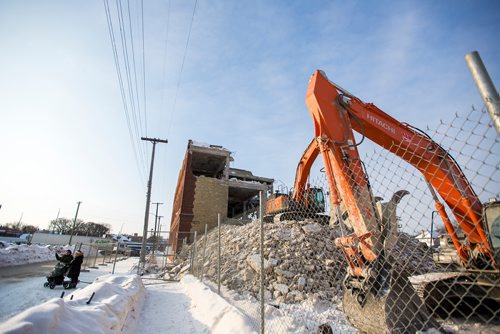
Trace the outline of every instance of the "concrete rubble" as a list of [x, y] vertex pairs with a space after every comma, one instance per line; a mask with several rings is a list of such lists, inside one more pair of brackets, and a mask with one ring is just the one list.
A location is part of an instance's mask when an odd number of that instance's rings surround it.
[[[278, 304], [285, 302], [290, 304], [297, 303], [309, 298], [316, 298], [333, 301], [338, 301], [342, 293], [342, 283], [346, 272], [347, 264], [341, 249], [335, 246], [334, 241], [341, 233], [338, 229], [318, 224], [311, 220], [285, 222], [265, 224], [264, 241], [265, 299]], [[242, 226], [224, 224], [221, 228], [221, 283], [230, 289], [240, 293], [249, 292], [255, 296], [259, 294], [260, 261], [260, 228], [257, 220]], [[437, 271], [431, 256], [424, 244], [404, 233], [400, 233], [397, 243], [392, 253], [397, 262], [395, 266], [412, 275]], [[217, 227], [208, 233], [204, 260], [203, 253], [204, 238], [198, 239], [193, 267], [195, 275], [199, 277], [203, 270], [206, 279], [217, 282]], [[182, 270], [190, 261], [190, 252], [193, 246], [187, 246], [183, 251], [169, 271], [165, 272], [164, 277], [168, 279], [179, 278]]]

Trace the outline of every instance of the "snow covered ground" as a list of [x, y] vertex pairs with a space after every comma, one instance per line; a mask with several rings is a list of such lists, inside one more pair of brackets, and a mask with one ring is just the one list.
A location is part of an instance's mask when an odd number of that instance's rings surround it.
[[144, 288], [140, 276], [128, 275], [109, 275], [99, 277], [94, 283], [76, 291], [70, 292], [72, 294], [62, 298], [54, 298], [44, 303], [32, 307], [9, 319], [0, 325], [0, 333], [81, 333], [85, 332], [100, 333], [109, 333], [121, 331], [129, 315], [135, 311], [134, 305], [140, 305], [144, 297]]
[[[111, 275], [112, 265], [104, 266], [99, 269], [81, 273], [79, 288], [75, 290], [65, 290], [60, 286], [50, 289], [42, 286], [46, 281], [45, 276], [20, 278], [7, 280], [0, 285], [0, 333], [146, 333], [255, 333], [243, 314], [192, 276], [187, 276], [180, 282], [167, 282], [156, 279], [151, 275], [143, 277], [135, 275], [138, 258], [130, 258], [116, 263], [115, 274]], [[8, 270], [12, 266], [52, 260], [59, 248], [22, 245], [6, 245], [0, 251], [0, 270]]]
[[31, 245], [24, 244], [18, 245], [0, 241], [0, 268], [3, 267], [15, 265], [20, 265], [48, 261], [55, 261], [55, 251], [59, 252], [65, 249], [69, 249], [73, 250], [73, 247], [67, 246]]
[[[116, 264], [115, 275], [107, 274], [112, 268], [101, 269], [89, 272], [81, 272], [80, 281], [92, 281], [92, 284], [80, 283], [81, 288], [74, 290], [65, 290], [59, 286], [52, 290], [44, 287], [45, 277], [29, 278], [11, 283], [2, 284], [0, 288], [0, 297], [2, 301], [0, 305], [0, 333], [119, 333], [236, 333], [254, 333], [244, 315], [192, 276], [187, 276], [180, 282], [166, 282], [148, 277], [143, 278], [133, 274], [138, 258], [131, 258]], [[95, 296], [87, 303], [94, 292]], [[64, 290], [65, 296], [60, 298]]]
[[[81, 273], [80, 278], [81, 282], [76, 290], [64, 290], [60, 285], [54, 289], [44, 288], [43, 284], [46, 280], [44, 276], [13, 279], [0, 283], [0, 333], [38, 333], [42, 332], [59, 333], [170, 333], [257, 333], [259, 328], [257, 300], [235, 294], [223, 289], [222, 297], [193, 276], [187, 275], [179, 282], [166, 282], [151, 275], [142, 277], [135, 275], [138, 258], [130, 258], [116, 263], [115, 274], [111, 275], [112, 265]], [[267, 333], [304, 333], [313, 332], [318, 322], [328, 318], [316, 320], [308, 324], [302, 323], [296, 319], [309, 319], [299, 305], [289, 312], [269, 306], [266, 310]], [[39, 252], [22, 247], [22, 251], [0, 253], [3, 263], [10, 264], [34, 263]], [[355, 331], [352, 327], [347, 326], [335, 332], [342, 333]], [[0, 270], [10, 270], [5, 264]]]

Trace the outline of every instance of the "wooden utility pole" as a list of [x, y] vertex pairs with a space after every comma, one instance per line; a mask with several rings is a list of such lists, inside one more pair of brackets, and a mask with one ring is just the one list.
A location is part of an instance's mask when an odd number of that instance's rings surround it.
[[75, 227], [80, 205], [83, 202], [79, 201], [77, 203], [77, 208], [73, 224], [71, 231], [71, 233], [69, 241], [69, 245], [71, 245], [72, 240], [74, 232]]
[[143, 233], [143, 240], [140, 255], [140, 263], [138, 267], [138, 274], [142, 265], [143, 267], [145, 263], [146, 247], [148, 228], [149, 219], [150, 199], [151, 195], [152, 181], [154, 161], [155, 153], [155, 148], [157, 143], [168, 143], [168, 140], [165, 140], [154, 138], [141, 137], [141, 140], [148, 141], [152, 142], [153, 146], [152, 153], [150, 168], [149, 178], [147, 186], [148, 187], [147, 196], [145, 216], [144, 226]]

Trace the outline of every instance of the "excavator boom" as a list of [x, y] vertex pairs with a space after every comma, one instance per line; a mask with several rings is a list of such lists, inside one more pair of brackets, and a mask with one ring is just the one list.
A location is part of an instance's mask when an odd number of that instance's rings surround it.
[[[370, 103], [365, 103], [329, 81], [323, 72], [317, 70], [311, 77], [306, 96], [306, 102], [313, 120], [315, 129], [315, 137], [319, 141], [330, 188], [338, 191], [332, 191], [331, 204], [335, 207], [341, 200], [336, 196], [338, 192], [348, 210], [351, 222], [358, 237], [373, 234], [365, 240], [370, 246], [362, 252], [368, 260], [374, 259], [381, 246], [376, 240], [377, 223], [366, 174], [360, 159], [354, 137], [353, 130], [403, 159], [419, 170], [427, 182], [436, 203], [437, 208], [456, 247], [464, 266], [473, 265], [472, 253], [480, 254], [496, 267], [492, 249], [482, 219], [482, 204], [461, 169], [448, 152], [426, 135], [407, 124], [398, 121]], [[436, 196], [436, 191], [450, 209], [470, 244], [466, 245], [460, 243], [444, 207]]]
[[[402, 190], [396, 192], [387, 206], [393, 213], [381, 212], [378, 208], [365, 169], [358, 152], [358, 145], [366, 138], [401, 158], [416, 168], [423, 176], [464, 268], [499, 270], [486, 221], [483, 217], [483, 206], [463, 172], [450, 154], [423, 132], [407, 124], [398, 121], [370, 103], [366, 103], [330, 81], [323, 72], [318, 70], [310, 78], [306, 96], [306, 103], [314, 123], [314, 138], [302, 157], [297, 170], [294, 197], [302, 198], [309, 170], [317, 157], [321, 152], [330, 192], [330, 204], [336, 213], [340, 226], [348, 225], [354, 232], [348, 235], [344, 234], [334, 241], [342, 250], [349, 265], [345, 281], [344, 308], [353, 323], [368, 333], [378, 333], [383, 328], [388, 331], [402, 332], [413, 332], [430, 327], [432, 320], [406, 276], [397, 270], [393, 270], [390, 255], [397, 232], [394, 227], [396, 204], [409, 192]], [[465, 242], [459, 240], [448, 211], [452, 214], [466, 238]], [[355, 142], [354, 130], [362, 136], [360, 143]], [[344, 221], [343, 207], [347, 212], [348, 221]], [[403, 304], [399, 303], [402, 295], [407, 302]]]

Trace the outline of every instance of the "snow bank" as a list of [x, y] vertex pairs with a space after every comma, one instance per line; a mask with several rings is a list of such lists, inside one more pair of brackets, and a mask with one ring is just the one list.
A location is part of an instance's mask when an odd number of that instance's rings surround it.
[[250, 324], [242, 313], [224, 299], [212, 291], [193, 276], [187, 274], [182, 278], [181, 282], [192, 301], [191, 312], [193, 317], [208, 327], [210, 332], [215, 334], [220, 333], [238, 333], [242, 334], [249, 333], [257, 333], [252, 329]]
[[71, 249], [71, 246], [51, 246], [29, 245], [24, 244], [18, 245], [11, 244], [4, 248], [0, 248], [0, 267], [26, 264], [47, 261], [56, 261], [55, 257], [55, 253], [64, 249]]
[[[68, 290], [66, 298], [56, 298], [37, 306], [32, 307], [0, 324], [0, 333], [10, 334], [19, 333], [27, 334], [34, 333], [52, 333], [56, 334], [77, 333], [120, 333], [125, 324], [128, 315], [135, 313], [135, 305], [141, 305], [144, 298], [145, 290], [140, 277], [136, 275], [106, 275], [97, 278], [95, 282], [82, 289], [74, 291]], [[95, 295], [89, 304], [86, 303], [95, 291]], [[70, 300], [71, 292], [73, 292], [73, 299]]]

